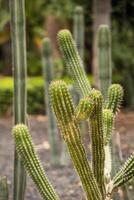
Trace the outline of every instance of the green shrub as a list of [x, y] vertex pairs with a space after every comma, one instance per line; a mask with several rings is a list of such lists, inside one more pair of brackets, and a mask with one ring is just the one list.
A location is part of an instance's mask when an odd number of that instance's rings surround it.
[[[31, 77], [33, 78], [28, 78], [27, 88], [28, 90], [28, 113], [30, 114], [43, 113], [45, 112], [44, 99], [44, 83], [42, 78], [40, 77]], [[1, 78], [0, 96], [0, 106], [1, 104], [0, 111], [0, 116], [7, 113], [10, 114], [12, 111], [12, 107], [13, 89], [13, 81], [11, 77]]]

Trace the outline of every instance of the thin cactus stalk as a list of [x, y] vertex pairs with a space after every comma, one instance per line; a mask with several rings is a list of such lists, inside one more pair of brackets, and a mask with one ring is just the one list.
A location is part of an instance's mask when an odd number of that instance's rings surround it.
[[62, 81], [56, 81], [51, 83], [50, 88], [50, 95], [52, 107], [56, 116], [57, 120], [57, 122], [61, 131], [62, 136], [68, 147], [69, 152], [74, 165], [77, 172], [79, 176], [83, 186], [87, 199], [97, 200], [102, 199], [101, 195], [94, 176], [89, 163], [87, 157], [84, 146], [83, 145], [81, 139], [80, 131], [76, 120], [74, 107], [72, 101], [72, 99], [67, 88], [66, 84]]
[[74, 16], [73, 29], [73, 33], [74, 39], [76, 43], [77, 48], [80, 56], [83, 61], [84, 57], [84, 11], [82, 7], [80, 6], [76, 6], [74, 12]]
[[92, 144], [91, 142], [92, 150], [92, 166], [94, 174], [100, 189], [102, 196], [103, 200], [105, 197], [106, 193], [105, 188], [104, 169], [105, 157], [104, 144], [104, 140], [103, 121], [103, 115], [102, 111], [103, 105], [103, 98], [102, 94], [98, 91], [93, 89], [90, 95], [93, 100], [94, 106], [92, 113], [90, 117], [91, 133], [91, 138]]
[[1, 179], [0, 177], [0, 200], [8, 200], [8, 189], [7, 178], [6, 177], [2, 177]]
[[45, 173], [37, 155], [35, 151], [31, 136], [27, 127], [23, 124], [19, 124], [14, 127], [12, 132], [14, 137], [16, 146], [17, 152], [22, 160], [25, 168], [32, 179], [41, 195], [44, 200], [59, 200], [59, 198], [57, 194], [48, 180], [48, 179]]
[[53, 74], [54, 72], [52, 58], [52, 47], [51, 42], [49, 38], [45, 38], [43, 41], [42, 50], [42, 54], [43, 60], [42, 58], [43, 64], [43, 74], [45, 82], [44, 84], [45, 90], [45, 100], [46, 108], [48, 119], [48, 132], [49, 140], [51, 148], [51, 163], [55, 165], [59, 164], [58, 151], [58, 146], [57, 144], [58, 140], [57, 135], [58, 132], [56, 123], [54, 115], [51, 111], [50, 104], [48, 96], [49, 96], [49, 90], [48, 92], [49, 85], [53, 78], [54, 74]]
[[[14, 122], [15, 124], [20, 123], [26, 123], [26, 93], [26, 69], [27, 65], [26, 58], [26, 43], [25, 22], [25, 0], [15, 1], [17, 0], [10, 0], [11, 23], [11, 29], [12, 49], [12, 61], [14, 77]], [[26, 176], [24, 168], [22, 163], [15, 149], [14, 170], [14, 200], [24, 200], [26, 181]]]
[[77, 50], [76, 45], [74, 41], [70, 32], [69, 31], [65, 29], [66, 30], [61, 30], [58, 34], [58, 41], [60, 50], [65, 62], [66, 67], [67, 67], [74, 79], [77, 83], [77, 84], [81, 91], [83, 95], [83, 96], [87, 96], [91, 90], [91, 87], [85, 72], [84, 70], [84, 66], [82, 61]]
[[98, 42], [97, 40], [98, 46], [98, 56], [99, 74], [100, 86], [102, 94], [104, 95], [104, 98], [106, 98], [108, 89], [111, 84], [112, 80], [112, 74], [111, 57], [111, 36], [109, 27], [106, 25], [100, 25], [100, 26], [98, 30]]

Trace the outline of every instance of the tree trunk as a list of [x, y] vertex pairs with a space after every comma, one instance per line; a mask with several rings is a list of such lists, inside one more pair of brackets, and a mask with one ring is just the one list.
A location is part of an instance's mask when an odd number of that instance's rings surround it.
[[98, 53], [96, 37], [96, 33], [99, 26], [99, 25], [104, 24], [108, 25], [109, 27], [110, 25], [110, 19], [111, 5], [111, 1], [109, 0], [93, 0], [93, 12], [94, 16], [93, 27], [93, 54], [92, 67], [92, 71], [94, 78], [94, 86], [98, 88], [99, 88], [100, 84], [99, 83], [99, 76], [98, 59]]

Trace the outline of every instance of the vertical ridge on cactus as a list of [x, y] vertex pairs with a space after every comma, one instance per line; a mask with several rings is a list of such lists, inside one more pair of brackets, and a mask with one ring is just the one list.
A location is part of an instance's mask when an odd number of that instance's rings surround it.
[[103, 199], [105, 198], [105, 191], [104, 176], [104, 172], [105, 154], [104, 147], [104, 143], [103, 120], [103, 115], [102, 111], [103, 105], [103, 98], [102, 93], [96, 90], [92, 90], [90, 96], [93, 100], [93, 105], [94, 105], [91, 116], [90, 116], [91, 134], [91, 138], [92, 144], [91, 142], [92, 150], [92, 165], [94, 174], [100, 189]]
[[112, 84], [109, 88], [108, 93], [108, 97], [106, 107], [108, 109], [110, 109], [114, 112], [112, 113], [117, 113], [121, 105], [123, 98], [123, 92], [124, 94], [122, 86], [118, 84]]
[[85, 150], [81, 140], [80, 130], [76, 121], [73, 103], [70, 95], [66, 85], [63, 81], [56, 81], [51, 83], [50, 88], [50, 92], [51, 104], [57, 119], [57, 122], [61, 131], [62, 136], [68, 147], [69, 152], [75, 168], [79, 176], [83, 186], [87, 199], [92, 200], [102, 200], [102, 198], [98, 187], [94, 176], [87, 158]]
[[[25, 19], [25, 0], [10, 0], [11, 23], [11, 30], [12, 50], [12, 63], [14, 78], [14, 108], [14, 122], [15, 124], [20, 123], [26, 123], [26, 113], [27, 107], [26, 103], [27, 99], [26, 88], [26, 72], [27, 68], [26, 53], [26, 40]], [[24, 168], [22, 163], [20, 159], [17, 154], [16, 150], [15, 149], [14, 168], [14, 200], [24, 200], [26, 183], [26, 176]]]
[[57, 127], [54, 115], [51, 111], [50, 104], [48, 96], [49, 96], [49, 90], [48, 92], [49, 85], [53, 78], [54, 73], [53, 75], [54, 68], [52, 60], [52, 47], [51, 42], [49, 38], [44, 38], [42, 46], [42, 56], [43, 74], [45, 82], [45, 100], [47, 113], [48, 119], [48, 132], [49, 140], [51, 148], [51, 162], [54, 166], [55, 165], [59, 164], [58, 151], [57, 138], [58, 130], [57, 132]]
[[85, 73], [82, 61], [78, 53], [75, 42], [74, 41], [71, 34], [68, 30], [64, 29], [66, 30], [61, 30], [58, 34], [58, 41], [61, 53], [62, 53], [65, 64], [69, 70], [70, 70], [73, 77], [76, 82], [77, 82], [80, 89], [83, 94], [83, 96], [87, 96], [88, 95], [91, 88], [90, 84], [86, 76], [86, 73]]
[[59, 198], [55, 191], [49, 182], [47, 177], [45, 173], [44, 172], [43, 168], [35, 151], [31, 136], [30, 135], [28, 128], [23, 124], [17, 124], [13, 129], [13, 134], [15, 141], [17, 152], [22, 160], [24, 165], [24, 166], [31, 177], [33, 181], [37, 187], [41, 195], [44, 200], [59, 200]]
[[97, 33], [98, 37], [98, 52], [99, 68], [99, 72], [100, 86], [102, 93], [104, 96], [105, 99], [107, 95], [107, 93], [108, 88], [111, 84], [112, 76], [111, 57], [111, 36], [109, 27], [106, 25], [100, 25], [100, 26]]

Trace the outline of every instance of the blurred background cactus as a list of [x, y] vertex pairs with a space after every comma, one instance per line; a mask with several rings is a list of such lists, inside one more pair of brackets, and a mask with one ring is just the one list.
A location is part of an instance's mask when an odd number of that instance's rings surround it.
[[[18, 1], [12, 0], [10, 2], [11, 23], [11, 28], [12, 48], [12, 64], [14, 79], [14, 100], [13, 104], [14, 108], [13, 114], [14, 112], [14, 124], [23, 123], [25, 124], [28, 119], [27, 118], [27, 100], [26, 83], [27, 65], [26, 42], [25, 11], [25, 0]], [[26, 183], [26, 174], [21, 160], [18, 155], [16, 151], [16, 147], [15, 146], [14, 165], [14, 200], [24, 200]]]
[[48, 130], [49, 140], [51, 148], [51, 161], [53, 165], [57, 165], [59, 164], [58, 147], [58, 134], [57, 126], [55, 120], [55, 118], [52, 112], [51, 111], [50, 107], [49, 94], [48, 90], [50, 82], [53, 80], [54, 76], [54, 66], [52, 60], [52, 46], [51, 42], [49, 38], [45, 38], [43, 41], [42, 52], [43, 72], [45, 92], [44, 94], [45, 98], [45, 104], [47, 109], [48, 123]]

